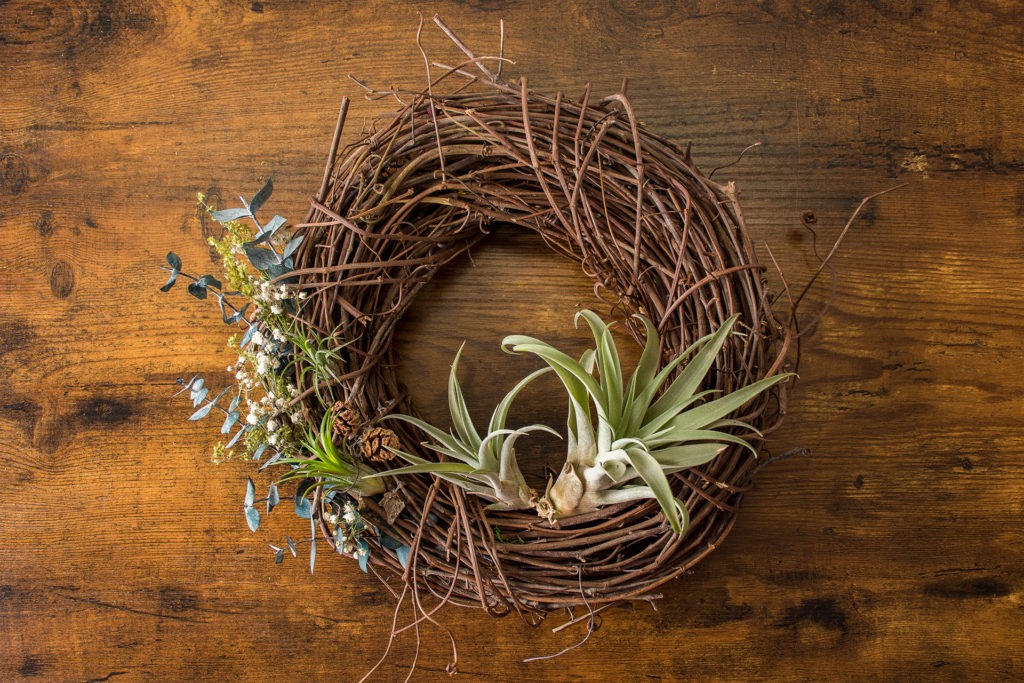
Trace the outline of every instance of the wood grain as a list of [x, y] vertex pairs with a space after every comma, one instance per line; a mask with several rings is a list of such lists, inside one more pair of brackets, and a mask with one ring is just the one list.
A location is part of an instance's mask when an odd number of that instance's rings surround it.
[[[191, 264], [213, 264], [203, 238], [213, 230], [192, 205], [199, 190], [225, 204], [274, 175], [274, 210], [299, 219], [318, 181], [340, 97], [355, 96], [348, 138], [393, 104], [363, 101], [348, 73], [374, 85], [419, 87], [425, 77], [415, 38], [417, 11], [441, 13], [478, 52], [497, 51], [498, 19], [506, 20], [507, 53], [538, 90], [613, 92], [626, 75], [633, 104], [649, 127], [681, 143], [693, 140], [695, 157], [706, 170], [730, 163], [751, 142], [763, 144], [715, 177], [737, 180], [748, 222], [759, 244], [768, 243], [793, 283], [804, 282], [816, 263], [801, 215], [813, 211], [820, 244], [829, 243], [862, 196], [904, 181], [909, 186], [872, 204], [842, 248], [832, 309], [806, 341], [801, 377], [785, 427], [772, 438], [773, 451], [810, 450], [763, 470], [723, 548], [668, 590], [657, 611], [608, 613], [588, 645], [553, 661], [522, 663], [527, 656], [555, 653], [582, 636], [451, 609], [441, 616], [458, 641], [460, 677], [469, 680], [1007, 680], [1024, 678], [1024, 550], [1024, 355], [1024, 137], [1022, 89], [1024, 21], [1019, 3], [1001, 1], [824, 3], [771, 0], [732, 10], [723, 4], [586, 0], [562, 6], [501, 1], [412, 3], [74, 1], [54, 4], [15, 0], [0, 4], [0, 222], [5, 240], [0, 263], [0, 567], [0, 680], [356, 680], [383, 652], [394, 603], [374, 582], [340, 557], [322, 557], [312, 577], [302, 559], [276, 566], [266, 544], [305, 533], [301, 521], [275, 513], [256, 536], [245, 529], [240, 506], [248, 464], [210, 465], [216, 429], [185, 425], [187, 406], [170, 396], [175, 378], [199, 371], [223, 383], [228, 356], [216, 310], [194, 306], [177, 292], [161, 296], [159, 261], [172, 248]], [[486, 411], [522, 371], [497, 351], [497, 339], [513, 330], [580, 343], [564, 326], [571, 311], [592, 303], [587, 277], [525, 236], [501, 229], [468, 258], [454, 265], [421, 297], [401, 332], [402, 374], [425, 413], [440, 420], [444, 377], [454, 351], [466, 339], [465, 379], [472, 401]], [[426, 627], [417, 680], [446, 680], [447, 635]], [[401, 680], [414, 654], [414, 640], [403, 638], [376, 680]], [[563, 407], [539, 392], [524, 404], [524, 418], [558, 420]], [[437, 31], [426, 30], [423, 43], [432, 56], [452, 62], [456, 52]], [[535, 449], [531, 476], [542, 477], [549, 446]], [[810, 297], [809, 313], [830, 298], [827, 282]]]

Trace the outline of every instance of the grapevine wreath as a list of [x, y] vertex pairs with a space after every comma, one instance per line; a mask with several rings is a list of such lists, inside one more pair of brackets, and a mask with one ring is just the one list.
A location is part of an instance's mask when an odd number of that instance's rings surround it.
[[[250, 529], [281, 500], [278, 483], [295, 481], [295, 510], [310, 520], [311, 538], [272, 545], [278, 561], [308, 543], [312, 570], [318, 544], [326, 542], [381, 580], [402, 603], [415, 605], [415, 627], [446, 603], [479, 608], [496, 617], [515, 612], [534, 625], [552, 610], [569, 610], [569, 623], [588, 622], [606, 607], [661, 597], [656, 591], [710, 554], [731, 530], [767, 433], [778, 426], [784, 411], [799, 300], [787, 299], [786, 323], [776, 318], [763, 267], [756, 258], [732, 184], [717, 184], [697, 169], [688, 152], [643, 127], [623, 91], [599, 98], [587, 87], [579, 101], [539, 93], [502, 78], [503, 58], [476, 57], [439, 19], [435, 21], [467, 57], [455, 68], [437, 64], [424, 91], [368, 91], [371, 97], [394, 97], [400, 108], [339, 150], [349, 102], [343, 101], [321, 185], [303, 222], [290, 228], [281, 216], [258, 217], [273, 187], [270, 182], [240, 208], [208, 211], [226, 228], [222, 238], [210, 240], [223, 257], [226, 285], [212, 275], [189, 276], [175, 253], [167, 255], [168, 291], [180, 275], [195, 298], [216, 298], [227, 323], [239, 329], [231, 344], [240, 357], [229, 369], [237, 381], [215, 397], [202, 378], [180, 381], [195, 405], [192, 419], [224, 415], [218, 459], [244, 453], [281, 474], [260, 500], [250, 478], [243, 506]], [[394, 332], [419, 292], [444, 266], [482, 241], [500, 223], [531, 231], [593, 278], [595, 294], [643, 349], [637, 368], [626, 378], [608, 321], [582, 310], [574, 322], [593, 336], [593, 348], [577, 359], [531, 336], [511, 335], [501, 344], [509, 353], [538, 356], [543, 366], [508, 391], [482, 432], [461, 392], [456, 355], [447, 388], [453, 427], [436, 427], [419, 419], [395, 373]], [[547, 371], [556, 374], [571, 407], [564, 430], [541, 425], [507, 426], [510, 405], [523, 387]], [[540, 430], [559, 432], [567, 444], [566, 463], [536, 490], [527, 483], [515, 460], [515, 441]]]

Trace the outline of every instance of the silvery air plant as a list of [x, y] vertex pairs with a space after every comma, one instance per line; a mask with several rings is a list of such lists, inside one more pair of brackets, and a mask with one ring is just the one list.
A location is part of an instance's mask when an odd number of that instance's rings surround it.
[[[451, 462], [433, 463], [399, 450], [398, 454], [412, 465], [372, 477], [427, 471], [492, 501], [491, 509], [534, 509], [550, 521], [592, 511], [606, 505], [641, 499], [656, 499], [674, 532], [684, 534], [688, 524], [686, 507], [674, 497], [667, 475], [705, 464], [734, 443], [757, 453], [745, 439], [723, 430], [729, 427], [756, 434], [754, 427], [727, 417], [769, 388], [792, 375], [777, 374], [718, 397], [716, 390], [699, 390], [733, 328], [738, 316], [730, 318], [715, 332], [699, 340], [672, 361], [660, 367], [660, 338], [654, 325], [644, 316], [637, 316], [646, 330], [646, 341], [638, 365], [628, 381], [624, 380], [621, 360], [610, 329], [593, 311], [582, 311], [575, 320], [586, 320], [596, 345], [577, 360], [546, 343], [527, 336], [507, 336], [501, 345], [510, 352], [535, 354], [549, 366], [522, 379], [496, 407], [486, 434], [480, 435], [474, 427], [456, 376], [458, 355], [447, 386], [454, 432], [447, 433], [411, 416], [395, 415], [391, 417], [415, 424], [432, 440], [423, 445], [450, 458]], [[540, 424], [513, 430], [504, 427], [510, 404], [522, 388], [545, 371], [555, 371], [568, 394], [567, 453], [564, 465], [542, 495], [527, 485], [516, 463], [514, 441], [532, 430], [554, 431]]]
[[[211, 397], [211, 388], [201, 376], [178, 381], [193, 403], [194, 411], [188, 420], [197, 421], [215, 414], [224, 417], [220, 430], [225, 439], [214, 448], [215, 463], [238, 456], [261, 461], [261, 470], [274, 464], [287, 470], [258, 500], [252, 478], [247, 480], [242, 507], [248, 527], [255, 532], [260, 526], [263, 503], [268, 514], [281, 500], [278, 482], [296, 481], [295, 513], [310, 520], [311, 537], [298, 542], [288, 537], [284, 543], [270, 546], [278, 563], [287, 551], [295, 557], [298, 546], [309, 542], [311, 572], [315, 564], [316, 546], [313, 501], [318, 502], [321, 517], [331, 526], [337, 552], [357, 558], [364, 572], [374, 543], [389, 547], [404, 564], [410, 550], [364, 520], [358, 511], [358, 496], [383, 493], [381, 480], [367, 477], [372, 471], [356, 453], [364, 445], [369, 433], [348, 431], [342, 421], [346, 409], [332, 392], [332, 380], [341, 372], [343, 340], [317, 332], [302, 322], [299, 313], [306, 297], [289, 275], [294, 268], [294, 255], [304, 237], [290, 235], [279, 214], [262, 223], [256, 215], [273, 190], [270, 179], [249, 201], [241, 198], [242, 208], [210, 210], [201, 194], [198, 201], [224, 229], [222, 237], [208, 240], [222, 258], [224, 282], [210, 274], [195, 276], [183, 271], [182, 259], [173, 252], [167, 254], [165, 269], [171, 274], [161, 290], [168, 293], [180, 277], [189, 281], [187, 292], [198, 300], [216, 299], [224, 322], [236, 330], [227, 343], [238, 359], [226, 368], [235, 381]], [[299, 405], [300, 391], [297, 385], [311, 387], [326, 412], [316, 425], [308, 423]], [[388, 432], [377, 428], [368, 430], [376, 441], [393, 445]]]

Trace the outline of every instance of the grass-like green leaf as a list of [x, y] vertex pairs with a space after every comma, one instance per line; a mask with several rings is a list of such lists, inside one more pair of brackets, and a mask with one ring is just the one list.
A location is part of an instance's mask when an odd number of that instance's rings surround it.
[[651, 490], [675, 533], [682, 534], [685, 529], [685, 522], [679, 509], [685, 507], [676, 500], [672, 492], [671, 486], [661, 465], [650, 453], [645, 450], [635, 448], [626, 450], [633, 467]]

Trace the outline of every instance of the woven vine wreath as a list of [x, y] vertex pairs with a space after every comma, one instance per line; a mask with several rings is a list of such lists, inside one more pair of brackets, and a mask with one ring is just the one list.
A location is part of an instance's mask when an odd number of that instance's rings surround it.
[[[624, 93], [596, 99], [588, 88], [579, 102], [532, 92], [525, 81], [506, 83], [466, 49], [470, 62], [449, 70], [423, 92], [401, 94], [406, 104], [368, 135], [336, 152], [347, 107], [343, 105], [323, 185], [298, 233], [305, 237], [295, 256], [296, 286], [308, 294], [300, 316], [316, 329], [345, 341], [343, 371], [335, 386], [346, 434], [371, 458], [382, 443], [435, 463], [437, 454], [422, 445], [427, 436], [408, 421], [384, 420], [390, 412], [414, 412], [395, 376], [394, 332], [418, 293], [447, 264], [485, 238], [494, 225], [509, 224], [538, 233], [551, 248], [579, 265], [593, 281], [596, 296], [612, 303], [638, 342], [645, 343], [644, 327], [634, 315], [646, 316], [660, 335], [659, 359], [668, 364], [697, 341], [738, 317], [701, 389], [729, 393], [782, 371], [790, 336], [776, 318], [731, 185], [718, 185], [699, 172], [686, 151], [644, 129]], [[361, 497], [361, 512], [411, 548], [411, 561], [392, 551], [370, 553], [369, 568], [386, 583], [395, 578], [415, 593], [429, 592], [447, 602], [479, 606], [495, 617], [513, 612], [537, 616], [551, 610], [655, 598], [655, 590], [705, 558], [732, 528], [739, 500], [748, 487], [756, 452], [731, 442], [709, 463], [670, 475], [672, 494], [684, 504], [690, 521], [686, 534], [677, 534], [654, 499], [612, 504], [577, 516], [545, 521], [534, 510], [487, 511], [489, 501], [428, 473], [403, 475], [389, 481], [388, 510], [376, 495]], [[777, 383], [732, 416], [758, 430], [740, 429], [754, 443], [780, 420], [783, 386]], [[311, 387], [300, 387], [306, 419], [318, 422], [327, 410]], [[448, 94], [437, 92], [450, 79], [476, 66], [480, 73]], [[336, 538], [329, 520], [320, 518], [325, 537]]]
[[[181, 275], [195, 298], [216, 297], [226, 323], [239, 327], [236, 393], [211, 397], [202, 378], [181, 382], [197, 408], [191, 419], [224, 413], [223, 433], [235, 435], [216, 454], [243, 446], [248, 456], [287, 468], [278, 481], [297, 480], [296, 512], [312, 521], [311, 562], [315, 560], [316, 532], [381, 580], [402, 603], [411, 599], [421, 622], [446, 603], [479, 608], [496, 617], [515, 612], [534, 625], [554, 609], [569, 609], [571, 623], [590, 619], [605, 607], [661, 597], [657, 590], [709, 555], [732, 529], [741, 497], [749, 487], [764, 437], [781, 421], [794, 324], [778, 321], [732, 185], [719, 185], [700, 172], [685, 151], [641, 126], [624, 92], [596, 98], [588, 87], [579, 101], [531, 92], [524, 77], [516, 85], [501, 78], [502, 58], [477, 58], [439, 19], [437, 23], [468, 57], [463, 64], [442, 69], [422, 92], [370, 92], [402, 103], [356, 141], [338, 149], [349, 104], [343, 101], [321, 185], [305, 221], [288, 230], [280, 215], [262, 223], [256, 216], [272, 190], [270, 182], [240, 209], [210, 210], [227, 231], [212, 243], [224, 257], [226, 288], [214, 276], [188, 276], [176, 254], [167, 255], [168, 291]], [[505, 350], [539, 356], [546, 368], [530, 374], [499, 403], [486, 433], [477, 433], [458, 385], [456, 356], [449, 385], [453, 430], [424, 424], [395, 375], [394, 332], [421, 289], [447, 264], [476, 245], [501, 223], [534, 232], [593, 279], [595, 295], [645, 350], [627, 383], [606, 321], [586, 310], [575, 321], [593, 333], [594, 349], [576, 360], [529, 336], [506, 337]], [[513, 442], [539, 426], [505, 428], [509, 405], [521, 388], [545, 371], [555, 372], [570, 398], [566, 463], [542, 491], [530, 489], [515, 462]], [[276, 482], [260, 501], [250, 479], [243, 508], [251, 529], [259, 527], [259, 503], [270, 509], [281, 502]], [[299, 544], [290, 539], [275, 550], [279, 561]]]

